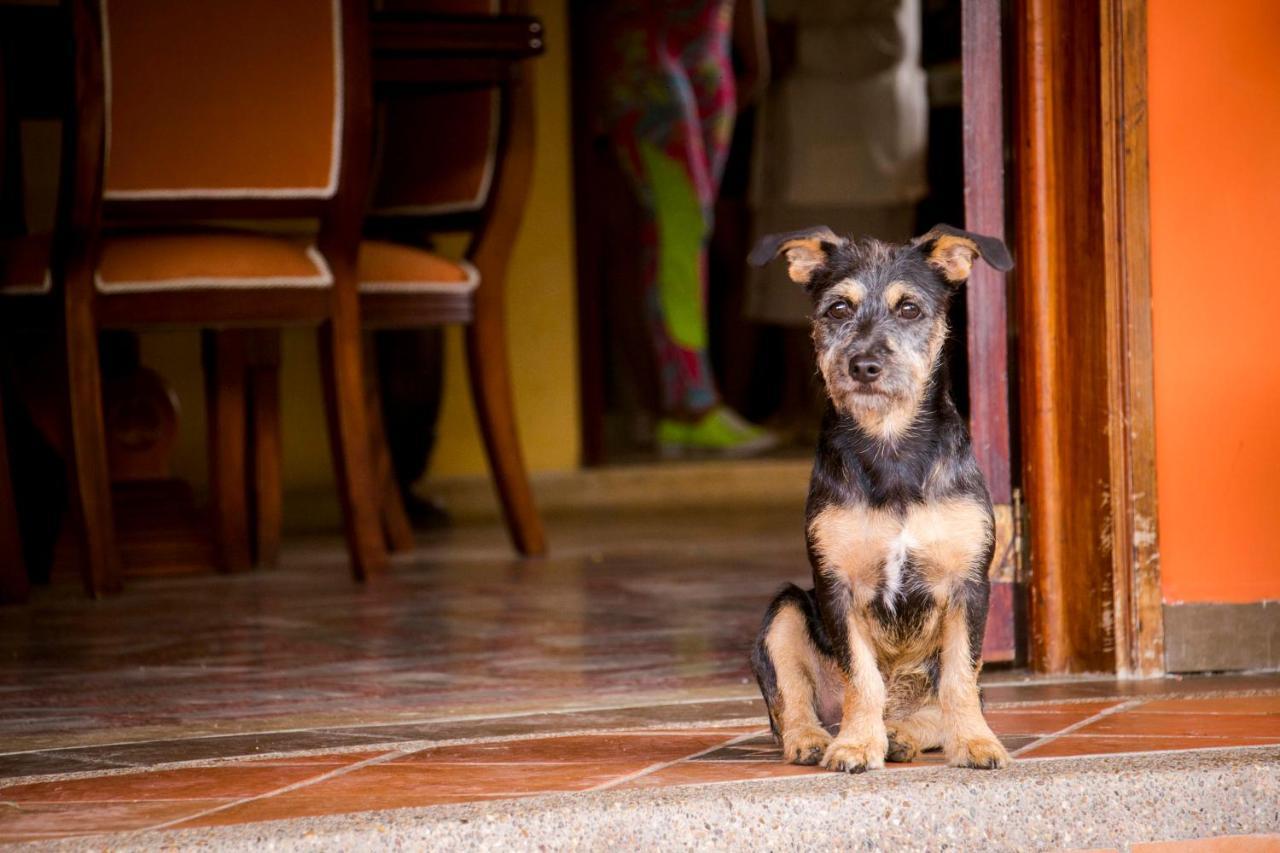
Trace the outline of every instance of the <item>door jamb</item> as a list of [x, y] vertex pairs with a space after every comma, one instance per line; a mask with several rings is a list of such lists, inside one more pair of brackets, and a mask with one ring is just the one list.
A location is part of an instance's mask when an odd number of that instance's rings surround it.
[[1041, 672], [1107, 671], [1126, 676], [1151, 676], [1163, 673], [1163, 630], [1157, 532], [1147, 149], [1147, 0], [1015, 0], [1018, 39], [1016, 114], [1020, 353], [1024, 478], [1031, 533], [1030, 665]]

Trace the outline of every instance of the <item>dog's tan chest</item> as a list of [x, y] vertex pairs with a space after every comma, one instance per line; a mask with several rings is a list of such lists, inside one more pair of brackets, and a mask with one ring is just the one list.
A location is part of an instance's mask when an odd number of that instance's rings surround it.
[[946, 601], [957, 583], [974, 573], [991, 534], [991, 522], [987, 509], [972, 499], [958, 498], [912, 504], [902, 511], [871, 507], [862, 503], [828, 506], [812, 518], [808, 532], [822, 572], [847, 584], [856, 604], [867, 606], [878, 596], [883, 596], [890, 607], [907, 585], [922, 585], [940, 605]]

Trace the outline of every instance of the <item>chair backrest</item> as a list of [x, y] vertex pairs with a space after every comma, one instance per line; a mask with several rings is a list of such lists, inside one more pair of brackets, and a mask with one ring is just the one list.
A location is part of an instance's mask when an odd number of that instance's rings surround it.
[[372, 212], [384, 216], [430, 216], [483, 210], [490, 192], [498, 153], [499, 93], [496, 89], [481, 90], [419, 94], [400, 94], [378, 105], [375, 131], [376, 147]]
[[100, 0], [105, 110], [105, 159], [102, 194], [105, 200], [262, 199], [328, 199], [337, 192], [342, 152], [344, 79], [343, 0]]
[[[398, 92], [377, 104], [374, 182], [371, 211], [378, 216], [429, 216], [481, 212], [487, 204], [498, 159], [502, 93], [497, 87], [454, 90]], [[375, 6], [381, 11], [400, 11], [446, 15], [495, 15], [505, 11], [501, 0], [377, 0]]]

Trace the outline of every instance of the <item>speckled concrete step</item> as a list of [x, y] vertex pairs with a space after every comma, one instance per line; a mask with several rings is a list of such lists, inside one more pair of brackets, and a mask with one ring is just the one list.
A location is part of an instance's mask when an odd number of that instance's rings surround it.
[[822, 775], [787, 779], [599, 792], [264, 823], [208, 830], [154, 833], [141, 837], [86, 838], [56, 846], [67, 849], [242, 849], [315, 850], [393, 848], [447, 850], [859, 849], [864, 850], [1022, 850], [1117, 847], [1140, 841], [1187, 839], [1280, 831], [1280, 747], [1265, 747], [1111, 756], [1105, 758], [1024, 760], [1002, 773], [926, 768], [850, 776]]

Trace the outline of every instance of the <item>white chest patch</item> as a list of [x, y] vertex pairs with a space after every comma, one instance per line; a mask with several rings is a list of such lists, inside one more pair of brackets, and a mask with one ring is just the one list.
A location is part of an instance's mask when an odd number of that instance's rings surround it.
[[882, 588], [882, 602], [887, 611], [891, 613], [895, 612], [898, 598], [902, 592], [906, 565], [912, 550], [919, 545], [905, 525], [887, 544], [884, 561]]

